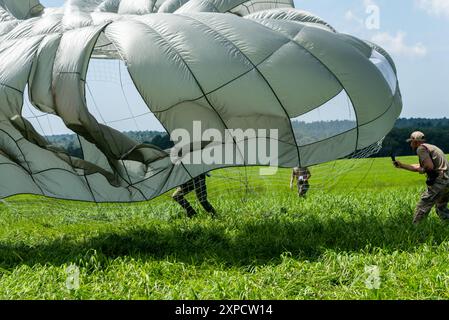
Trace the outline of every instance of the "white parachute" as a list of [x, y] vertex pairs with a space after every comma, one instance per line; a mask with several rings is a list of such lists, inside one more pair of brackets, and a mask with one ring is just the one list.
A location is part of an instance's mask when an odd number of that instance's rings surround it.
[[[66, 199], [100, 202], [127, 202], [151, 199], [205, 172], [224, 167], [255, 165], [267, 165], [243, 150], [250, 139], [256, 139], [272, 151], [272, 141], [276, 143], [276, 165], [283, 167], [308, 166], [327, 162], [356, 154], [377, 143], [391, 130], [402, 109], [401, 96], [393, 60], [383, 49], [374, 44], [338, 32], [323, 20], [307, 12], [295, 9], [291, 0], [240, 0], [116, 0], [68, 1], [64, 8], [45, 8], [36, 0], [0, 0], [0, 198], [26, 193]], [[224, 154], [231, 150], [235, 156], [229, 163], [190, 163], [184, 153], [175, 163], [169, 150], [163, 150], [151, 144], [138, 142], [94, 116], [87, 106], [86, 77], [91, 59], [120, 60], [125, 65], [132, 83], [149, 110], [169, 134], [181, 128], [194, 137], [195, 123], [200, 122], [203, 130], [213, 130], [226, 137], [228, 130], [253, 131], [241, 141], [227, 139], [218, 144], [201, 138], [191, 141], [190, 154], [209, 152], [211, 148]], [[59, 118], [79, 139], [83, 155], [76, 157], [53, 145], [23, 114], [24, 96], [38, 112]], [[341, 99], [354, 117], [344, 129], [311, 140], [303, 138], [301, 131], [304, 121], [311, 113], [330, 108]], [[263, 130], [276, 133], [276, 137], [260, 135]]]

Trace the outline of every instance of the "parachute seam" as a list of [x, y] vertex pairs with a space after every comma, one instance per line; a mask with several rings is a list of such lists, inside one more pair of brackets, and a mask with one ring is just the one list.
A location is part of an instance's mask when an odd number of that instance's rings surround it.
[[[165, 179], [163, 184], [162, 184], [160, 188], [158, 188], [156, 194], [161, 194], [162, 191], [165, 187], [175, 167], [173, 164], [172, 165]], [[190, 177], [190, 174], [189, 175]]]
[[[251, 12], [248, 6], [247, 6], [243, 3], [242, 2], [241, 6], [245, 7], [249, 15], [250, 13], [251, 15]], [[238, 6], [234, 8], [234, 9], [238, 9]]]
[[8, 89], [10, 89], [18, 92], [22, 94], [23, 96], [24, 92], [18, 89], [3, 83], [0, 83], [0, 86], [2, 86]]
[[[23, 168], [30, 176], [33, 181], [38, 188], [41, 192], [43, 194], [44, 194], [43, 190], [39, 184], [36, 181], [33, 176], [33, 173], [29, 164], [27, 160], [26, 159], [25, 155], [19, 145], [18, 142], [20, 139], [16, 141], [10, 134], [2, 129], [0, 129], [1, 132], [3, 132], [10, 137], [11, 140], [14, 141], [15, 144], [18, 149], [22, 155], [23, 159], [26, 164], [27, 168], [28, 166], [28, 171], [24, 166]], [[23, 139], [23, 136], [22, 137]]]
[[[264, 75], [247, 55], [234, 43], [221, 33], [203, 22], [191, 17], [187, 17], [203, 25], [213, 32], [218, 35], [235, 48], [253, 67], [261, 77], [268, 87], [269, 87], [275, 98], [284, 112], [288, 119], [290, 119], [290, 116], [277, 94], [267, 79]], [[296, 142], [295, 134], [290, 120], [289, 122], [290, 130], [292, 135], [292, 139]], [[299, 148], [297, 147], [298, 164], [301, 162]], [[275, 50], [270, 57], [277, 52], [289, 42], [288, 42], [283, 45]]]
[[0, 167], [2, 165], [10, 165], [18, 168], [23, 170], [24, 172], [25, 170], [25, 173], [29, 174], [27, 170], [21, 166], [16, 163], [12, 162], [11, 163], [5, 162], [4, 163], [0, 163]]
[[[91, 189], [89, 182], [88, 182], [86, 177], [84, 173], [86, 180], [86, 182], [87, 184], [92, 197], [95, 203], [97, 203], [94, 195]], [[65, 150], [62, 153], [68, 156], [70, 162], [69, 165], [73, 166], [72, 158], [69, 153]], [[65, 160], [57, 156], [57, 154], [53, 151], [45, 147], [42, 148], [45, 150], [51, 152], [54, 154], [63, 161], [66, 162]], [[43, 129], [38, 119], [38, 116], [33, 117], [36, 118], [41, 128], [42, 131]], [[84, 156], [84, 154], [82, 146], [80, 141], [80, 148], [83, 153], [83, 158]], [[31, 98], [31, 89], [29, 86], [29, 94]], [[45, 137], [45, 140], [50, 144], [47, 137]], [[48, 113], [42, 116], [47, 116], [50, 114]], [[77, 133], [76, 135], [79, 141], [79, 136]], [[32, 112], [33, 116], [34, 114], [30, 107], [30, 111]], [[59, 169], [57, 168], [50, 168], [53, 169]], [[68, 172], [71, 172], [67, 170], [65, 170]], [[64, 170], [66, 169], [62, 169], [60, 170]], [[81, 76], [79, 73], [78, 74]]]
[[[229, 12], [234, 9], [242, 5], [244, 5], [248, 10], [249, 12], [249, 7], [245, 5], [246, 3], [251, 2], [251, 4], [250, 4], [253, 8], [254, 10], [254, 5], [255, 3], [251, 0], [247, 0], [245, 1], [244, 1], [225, 11], [223, 12]], [[260, 3], [265, 4], [273, 4], [273, 2], [268, 1], [265, 1], [261, 2], [257, 2], [258, 5]], [[280, 1], [275, 1], [275, 4], [285, 4], [287, 3], [278, 2]]]
[[338, 96], [343, 92], [347, 93], [345, 92], [347, 91], [343, 88], [335, 94], [333, 95], [328, 99], [319, 105], [314, 107], [314, 108], [306, 112], [300, 114], [294, 118], [292, 119], [295, 119], [299, 117], [303, 116], [312, 111], [321, 107], [322, 107], [329, 102]]
[[381, 114], [375, 118], [365, 123], [361, 124], [359, 124], [360, 127], [365, 126], [372, 123], [376, 121], [382, 117], [387, 113], [388, 113], [394, 104], [396, 96], [396, 94], [392, 97], [391, 102], [391, 103], [387, 109]]
[[[117, 52], [121, 58], [122, 61], [124, 61], [133, 84], [136, 87], [137, 91], [147, 106], [150, 110], [149, 114], [150, 113], [152, 112], [155, 116], [157, 114], [155, 113], [154, 113], [146, 102], [145, 99], [142, 94], [138, 88], [134, 79], [132, 75], [129, 71], [127, 64], [127, 60], [124, 58], [124, 54], [119, 50], [116, 43], [112, 40], [111, 42], [114, 47], [116, 48]], [[160, 120], [161, 119], [157, 118], [168, 135], [170, 133], [169, 132], [165, 126]], [[146, 198], [141, 190], [134, 186], [134, 183], [129, 185], [131, 186], [138, 190], [142, 194], [144, 198]], [[136, 23], [139, 23], [145, 26], [148, 26], [140, 21], [136, 21]], [[136, 182], [135, 184], [140, 183], [147, 180], [151, 178], [151, 177], [148, 178], [140, 182]], [[184, 168], [188, 174], [190, 176], [191, 176], [187, 169]], [[162, 169], [161, 172], [163, 171]], [[160, 172], [156, 173], [157, 174]]]
[[[84, 200], [72, 199], [66, 197], [50, 196], [44, 194], [32, 193], [19, 192], [6, 196], [7, 197], [2, 197], [0, 196], [1, 199], [7, 198], [18, 195], [27, 195], [31, 194], [36, 195], [40, 195], [46, 198], [64, 200], [76, 202], [82, 202], [84, 203], [88, 200]], [[123, 201], [100, 201], [97, 203], [106, 204], [127, 204], [130, 202], [125, 200], [126, 201], [121, 200]], [[132, 201], [135, 203], [143, 203], [148, 201], [148, 200], [152, 200], [162, 196], [164, 194], [161, 194], [151, 197], [146, 200], [142, 200]], [[215, 168], [207, 171], [207, 172], [211, 172], [218, 169], [223, 169], [233, 167], [237, 167], [235, 166], [229, 165], [225, 165], [218, 168]], [[291, 167], [284, 166], [280, 165], [279, 168], [287, 169], [291, 169]], [[258, 165], [248, 165], [245, 167], [261, 167]], [[92, 176], [100, 173], [94, 173], [93, 174], [89, 174], [86, 176]], [[241, 167], [243, 166], [238, 166]]]
[[[74, 173], [66, 169], [60, 168], [51, 168], [33, 172], [31, 169], [31, 168], [28, 170], [19, 164], [18, 164], [14, 162], [11, 164], [14, 164], [26, 171], [29, 175], [38, 174], [44, 171], [55, 170], [64, 170], [72, 173]], [[23, 136], [16, 140], [14, 140], [10, 135], [10, 137], [16, 144], [19, 150], [21, 150], [17, 143], [18, 142], [22, 140], [29, 141], [23, 137]], [[37, 146], [47, 151], [51, 152], [53, 151]], [[4, 130], [0, 129], [1, 132], [2, 130], [5, 134], [6, 133]], [[63, 152], [61, 152], [67, 155], [69, 155], [67, 153]], [[73, 164], [71, 164], [69, 165], [73, 166]], [[61, 161], [65, 161], [61, 159]], [[96, 172], [100, 174], [102, 173]], [[76, 176], [80, 176], [82, 175], [78, 175]]]
[[316, 144], [333, 139], [334, 138], [341, 136], [356, 130], [356, 128], [352, 128], [348, 130], [347, 130], [327, 138], [307, 144], [303, 145], [300, 146], [303, 147], [308, 147], [313, 145]]
[[[181, 60], [186, 67], [189, 72], [192, 76], [195, 81], [198, 88], [202, 93], [203, 94], [205, 99], [211, 108], [215, 113], [225, 128], [229, 130], [229, 128], [224, 120], [220, 114], [215, 108], [208, 98], [205, 94], [204, 90], [201, 85], [199, 81], [187, 63], [184, 58], [174, 46], [158, 31], [154, 28], [146, 24], [139, 21], [138, 23], [141, 23], [159, 36], [169, 47]], [[245, 157], [244, 156], [241, 151], [236, 144], [234, 140], [234, 142], [242, 157], [243, 158]]]
[[[203, 0], [203, 2], [205, 2], [211, 5], [212, 5], [212, 7], [216, 10], [218, 10], [215, 12], [219, 13], [223, 13], [223, 11], [222, 11], [212, 2], [208, 0]], [[225, 12], [227, 12], [226, 10]]]
[[[314, 58], [324, 67], [327, 69], [330, 74], [332, 74], [335, 79], [346, 92], [350, 100], [353, 107], [356, 119], [356, 123], [357, 125], [356, 130], [357, 130], [355, 150], [358, 150], [359, 134], [359, 122], [358, 113], [353, 100], [351, 96], [347, 91], [341, 80], [340, 80], [330, 68], [330, 67], [309, 50], [301, 44], [294, 40], [294, 38], [295, 38], [307, 28], [307, 26], [306, 26], [298, 32], [298, 34], [293, 38], [281, 31], [277, 31], [277, 33], [289, 39], [297, 46], [307, 52]], [[274, 31], [273, 29], [269, 27], [262, 24], [258, 24], [270, 30]]]
[[[254, 66], [251, 66], [251, 68], [243, 73], [221, 85], [216, 88], [197, 98], [186, 100], [181, 101], [174, 104], [159, 111], [155, 111], [154, 113], [159, 113], [167, 111], [177, 106], [182, 103], [187, 102], [193, 102], [201, 99], [205, 97], [205, 95], [209, 95], [221, 89], [242, 77], [255, 70]], [[280, 49], [286, 45], [287, 45], [292, 41], [289, 41], [283, 44], [283, 45], [273, 52], [271, 53], [257, 64], [256, 65], [256, 66], [260, 66], [262, 64], [267, 60], [277, 53]]]
[[140, 189], [134, 186], [135, 185], [131, 185], [127, 187], [128, 191], [129, 191], [130, 195], [132, 195], [132, 191], [129, 189], [133, 189], [136, 190], [141, 196], [142, 194], [142, 196], [144, 200], [142, 201], [147, 201], [150, 199], [146, 197], [144, 192]]
[[[87, 174], [80, 175], [76, 173], [66, 169], [60, 168], [51, 168], [43, 170], [42, 170], [32, 174], [35, 175], [39, 175], [47, 172], [56, 171], [63, 171], [71, 174], [78, 178], [85, 177], [88, 182], [87, 177], [92, 176], [98, 174], [104, 177], [105, 176], [100, 173], [96, 172], [95, 173]], [[107, 202], [100, 202], [95, 199], [92, 194], [90, 195], [94, 198], [94, 203], [109, 203]], [[87, 181], [87, 187], [86, 190], [87, 188], [91, 194], [92, 192], [90, 186], [90, 185]], [[75, 200], [78, 201], [84, 202], [88, 200]], [[71, 200], [73, 199], [61, 198], [59, 199]], [[142, 197], [147, 201], [148, 200], [146, 197]], [[138, 190], [139, 189], [135, 188], [136, 189]]]
[[[168, 167], [163, 169], [162, 169], [158, 171], [154, 174], [151, 176], [133, 183], [131, 186], [137, 189], [137, 187], [135, 187], [135, 185], [140, 184], [157, 176], [165, 171], [167, 171]], [[151, 188], [151, 189], [156, 191], [157, 189], [149, 187]], [[190, 174], [189, 175], [190, 177]]]
[[[107, 178], [99, 172], [92, 173], [88, 174], [79, 174], [75, 172], [62, 168], [49, 168], [42, 170], [29, 174], [30, 176], [34, 175], [38, 175], [46, 172], [57, 171], [63, 171], [71, 174], [79, 178], [84, 177], [89, 177], [95, 175], [102, 175], [100, 176]], [[28, 171], [24, 168], [17, 164], [11, 163], [0, 163], [0, 165], [5, 164], [15, 165], [16, 166], [23, 169], [24, 170], [28, 173]], [[131, 187], [141, 192], [141, 190], [136, 187], [134, 186], [136, 185], [131, 185], [127, 187], [120, 187], [126, 189], [129, 187]], [[143, 181], [147, 180], [155, 176], [161, 172], [157, 172], [156, 174], [144, 180]], [[91, 193], [90, 186], [88, 182], [88, 188]], [[95, 199], [95, 203], [101, 203], [103, 202], [97, 201]], [[143, 196], [144, 199], [149, 200], [147, 197]], [[156, 190], [158, 189], [155, 189], [151, 188], [151, 189]], [[164, 170], [160, 170], [162, 171], [166, 170], [165, 168]]]
[[67, 169], [61, 168], [47, 168], [49, 169], [45, 169], [38, 171], [34, 172], [33, 175], [36, 175], [41, 174], [46, 172], [55, 170], [60, 171], [64, 171], [72, 174], [78, 177], [82, 177], [85, 175], [83, 174], [79, 174], [74, 172]]
[[[338, 92], [334, 95], [321, 104], [308, 111], [301, 114], [294, 118], [292, 118], [292, 120], [298, 123], [302, 121], [296, 120], [296, 119], [305, 115], [312, 111], [313, 111], [322, 107], [329, 102], [334, 99], [338, 96], [343, 92], [344, 92], [347, 94], [345, 90], [343, 88], [342, 90]], [[342, 132], [343, 133], [348, 132], [356, 128], [354, 127], [350, 129]], [[298, 141], [295, 142], [297, 142], [299, 147], [301, 147], [306, 146], [310, 144], [300, 145]], [[325, 139], [317, 141], [315, 142], [323, 141], [329, 138], [325, 138]], [[341, 134], [340, 132], [339, 134]], [[333, 136], [335, 136], [334, 134]]]
[[[118, 67], [120, 82], [120, 86], [125, 102], [135, 124], [137, 129], [139, 129], [139, 126], [132, 110], [124, 89], [123, 84], [122, 74], [120, 62], [118, 63]], [[105, 123], [106, 125], [106, 122]]]
[[157, 12], [154, 10], [156, 7], [157, 0], [153, 0], [150, 10], [150, 13]]
[[[129, 75], [132, 83], [136, 89], [145, 104], [149, 110], [149, 111], [138, 115], [133, 118], [135, 118], [143, 116], [149, 114], [155, 114], [146, 102], [144, 97], [143, 97], [136, 84], [129, 70], [127, 65], [127, 61], [124, 57], [123, 53], [121, 52], [120, 51], [115, 42], [110, 40], [110, 45], [112, 45], [113, 46], [120, 57], [120, 59], [124, 64]], [[129, 120], [134, 119], [132, 118], [123, 118], [125, 119], [114, 120], [104, 123], [106, 124], [118, 122], [118, 121]], [[159, 119], [158, 119], [160, 124], [162, 125], [167, 133], [168, 135], [168, 131]], [[151, 145], [152, 149], [154, 149], [160, 151], [159, 148], [155, 148], [155, 146]], [[104, 31], [103, 32], [107, 39], [107, 36]], [[139, 20], [135, 22], [139, 23]], [[122, 82], [121, 80], [120, 78], [120, 82]], [[123, 86], [122, 89], [123, 91]]]
[[187, 168], [186, 168], [184, 163], [182, 161], [181, 164], [184, 169], [190, 177], [192, 180], [194, 178], [190, 173]]
[[230, 12], [230, 11], [235, 9], [239, 7], [239, 6], [243, 6], [246, 7], [247, 11], [248, 9], [248, 14], [250, 14], [251, 13], [249, 8], [246, 4], [245, 6], [246, 3], [252, 1], [250, 0], [246, 1], [241, 2], [243, 3], [238, 4], [233, 7], [230, 7], [232, 8], [226, 10], [225, 12]]
[[[86, 176], [86, 172], [87, 171], [83, 170], [83, 175], [88, 187], [89, 191], [90, 192], [93, 199], [96, 204], [97, 202], [87, 178]], [[83, 155], [83, 159], [85, 159], [84, 153], [84, 149], [80, 139], [80, 137], [78, 134], [76, 135], [80, 146], [81, 151]]]
[[[85, 66], [86, 74], [88, 69], [93, 52], [95, 48], [95, 44], [100, 36], [100, 35], [110, 23], [107, 23], [97, 30], [97, 34], [96, 32], [89, 41], [94, 41], [91, 51], [87, 53], [87, 65]], [[97, 126], [99, 131], [100, 131], [103, 138], [106, 142], [103, 129], [102, 131], [100, 125], [96, 119], [90, 112], [87, 105], [86, 90], [84, 90], [84, 94], [83, 98], [85, 103], [85, 107], [89, 116], [93, 117]], [[129, 181], [124, 177], [123, 177], [118, 170], [114, 170], [120, 177], [123, 180], [130, 186], [132, 182], [130, 176], [126, 167], [122, 159], [113, 159], [120, 162], [121, 162]], [[85, 82], [82, 76], [81, 72], [66, 72], [57, 72], [57, 74], [64, 73], [74, 73], [79, 75], [81, 81]], [[59, 47], [60, 49], [60, 43], [57, 52], [56, 50], [55, 61], [60, 52]], [[114, 139], [111, 139], [117, 147], [118, 147]], [[111, 159], [105, 155], [109, 163]], [[112, 168], [114, 169], [115, 165], [114, 167], [110, 162]], [[143, 198], [147, 198], [142, 193]], [[100, 152], [104, 153], [100, 149]], [[112, 138], [112, 134], [111, 137]]]
[[326, 68], [334, 77], [339, 83], [342, 88], [344, 89], [350, 100], [355, 114], [356, 120], [356, 127], [357, 133], [356, 137], [355, 150], [358, 150], [359, 139], [360, 129], [359, 131], [359, 126], [360, 122], [359, 121], [358, 112], [355, 106], [353, 99], [349, 93], [345, 88], [345, 87], [341, 81], [331, 70], [328, 66], [315, 55], [310, 51], [300, 44], [295, 41], [293, 41], [296, 45], [308, 52], [316, 59], [320, 62], [320, 64]]
[[[45, 134], [46, 134], [40, 121], [39, 120], [38, 116], [37, 118], [31, 107], [27, 102], [26, 105], [30, 111], [33, 115], [33, 118], [37, 121], [41, 131]], [[22, 115], [23, 107], [23, 105], [20, 111], [20, 112], [21, 119], [22, 118], [28, 120], [27, 118]], [[24, 125], [27, 133], [29, 132], [27, 122], [24, 121]], [[48, 145], [49, 143], [47, 136], [42, 136]], [[31, 126], [34, 130], [34, 127], [31, 123]], [[25, 104], [24, 102], [23, 104]]]
[[[344, 131], [344, 132], [338, 134], [319, 141], [314, 142], [309, 144], [303, 145], [300, 147], [306, 147], [323, 142], [339, 136], [345, 134], [346, 134], [356, 129], [357, 128], [352, 128], [352, 129]], [[393, 99], [390, 105], [387, 109], [386, 111], [385, 111], [380, 115], [374, 119], [370, 121], [360, 125], [360, 127], [362, 127], [372, 123], [376, 121], [389, 112], [392, 107], [393, 107], [395, 99], [393, 97]], [[356, 149], [357, 152], [359, 149]], [[360, 150], [364, 150], [362, 149], [364, 148], [360, 149]]]
[[[152, 178], [162, 172], [168, 169], [166, 169], [166, 168], [159, 171], [152, 176], [149, 177], [134, 183], [131, 185], [133, 186], [136, 184], [138, 184], [146, 181]], [[289, 143], [278, 139], [270, 138], [269, 139], [269, 140], [273, 140], [279, 142], [293, 146], [298, 146], [295, 144]], [[185, 170], [192, 179], [194, 178], [190, 173], [185, 167], [185, 164], [181, 162], [181, 164], [184, 168]], [[256, 138], [247, 138], [243, 139], [238, 141], [238, 142], [242, 142], [251, 140]], [[244, 166], [237, 166], [239, 167], [243, 167], [250, 166], [248, 167], [254, 166], [252, 165], [248, 165]], [[226, 165], [223, 167], [228, 167], [233, 165]], [[223, 146], [226, 143], [222, 143]], [[259, 166], [261, 165], [253, 165], [255, 166]]]
[[[91, 189], [90, 184], [86, 178], [97, 174], [103, 176], [101, 177], [105, 177], [105, 176], [98, 172], [93, 173], [89, 174], [81, 174], [81, 175], [66, 169], [62, 168], [50, 168], [48, 169], [43, 170], [33, 173], [33, 175], [39, 175], [43, 173], [54, 171], [63, 171], [71, 174], [79, 178], [84, 177], [85, 177], [87, 184], [88, 188], [87, 189], [92, 193]], [[137, 187], [133, 186], [129, 186], [139, 191], [142, 195], [145, 200], [142, 201], [145, 201], [150, 200], [147, 197], [143, 196], [142, 192]], [[92, 196], [93, 198], [95, 203], [110, 203], [110, 202], [105, 202], [97, 201], [93, 195]], [[79, 201], [85, 202], [87, 200], [76, 200]], [[72, 199], [61, 198], [66, 200], [70, 200]], [[129, 187], [120, 187], [126, 189]], [[112, 202], [111, 203], [115, 203], [116, 202]], [[122, 203], [124, 202], [119, 202]]]

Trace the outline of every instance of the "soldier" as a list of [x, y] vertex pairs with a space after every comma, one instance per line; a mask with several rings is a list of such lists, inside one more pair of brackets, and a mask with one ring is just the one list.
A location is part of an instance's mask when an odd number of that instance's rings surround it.
[[398, 168], [422, 174], [427, 173], [427, 182], [428, 187], [427, 191], [422, 194], [421, 199], [416, 208], [414, 216], [413, 223], [417, 224], [425, 218], [434, 206], [436, 207], [436, 212], [442, 220], [449, 220], [449, 214], [448, 204], [449, 200], [449, 163], [443, 151], [436, 146], [426, 143], [425, 135], [421, 132], [417, 131], [412, 133], [410, 137], [407, 141], [416, 152], [419, 158], [419, 164], [410, 165], [395, 161], [394, 165]]
[[290, 188], [292, 191], [295, 180], [297, 180], [298, 195], [301, 197], [305, 197], [308, 191], [310, 186], [309, 184], [309, 180], [311, 176], [311, 174], [308, 168], [306, 167], [295, 167], [292, 172], [290, 184]]
[[211, 205], [207, 199], [206, 174], [203, 174], [189, 181], [177, 188], [172, 197], [175, 201], [179, 203], [185, 210], [188, 217], [196, 216], [196, 212], [184, 196], [194, 190], [198, 199], [205, 210], [213, 216], [215, 216], [216, 212], [212, 205]]

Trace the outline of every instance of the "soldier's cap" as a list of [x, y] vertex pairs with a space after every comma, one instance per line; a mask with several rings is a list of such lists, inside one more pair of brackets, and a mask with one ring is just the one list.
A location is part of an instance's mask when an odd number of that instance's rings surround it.
[[425, 139], [425, 134], [419, 131], [416, 131], [411, 134], [409, 139], [405, 140], [408, 142], [415, 141], [423, 142], [427, 139]]

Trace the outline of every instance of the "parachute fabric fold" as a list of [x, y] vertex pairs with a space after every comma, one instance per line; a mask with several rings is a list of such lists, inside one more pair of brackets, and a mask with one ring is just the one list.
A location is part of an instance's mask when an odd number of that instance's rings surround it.
[[[24, 192], [58, 198], [100, 202], [124, 202], [149, 200], [205, 172], [219, 168], [252, 164], [244, 143], [255, 138], [265, 139], [266, 145], [275, 140], [278, 148], [278, 165], [282, 167], [309, 166], [346, 157], [379, 141], [391, 130], [403, 107], [393, 59], [379, 46], [338, 32], [326, 22], [310, 13], [295, 9], [292, 1], [189, 0], [115, 0], [69, 1], [64, 9], [43, 8], [38, 1], [14, 1], [0, 0], [0, 175], [0, 198]], [[249, 136], [242, 140], [228, 139], [219, 148], [233, 151], [236, 156], [232, 163], [192, 164], [184, 159], [174, 162], [170, 157], [171, 150], [162, 150], [148, 143], [140, 144], [97, 118], [89, 110], [86, 94], [89, 88], [85, 78], [92, 58], [123, 60], [135, 87], [147, 106], [169, 134], [183, 128], [193, 137], [194, 123], [200, 121], [203, 130], [212, 129], [226, 137], [228, 130], [254, 130], [257, 136]], [[343, 94], [347, 96], [356, 118], [352, 129], [309, 144], [300, 144], [291, 121], [315, 110]], [[33, 108], [58, 118], [75, 134], [83, 155], [77, 157], [54, 145], [23, 115], [24, 95], [28, 95]], [[193, 153], [218, 147], [209, 141], [193, 141]], [[277, 137], [259, 137], [259, 131], [272, 129], [277, 131]]]

